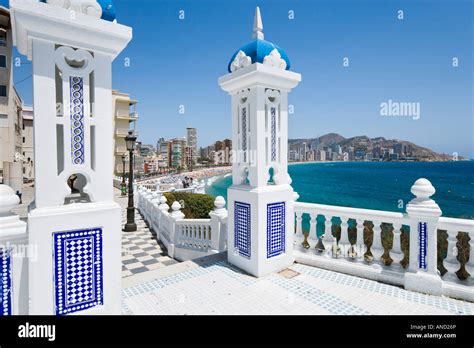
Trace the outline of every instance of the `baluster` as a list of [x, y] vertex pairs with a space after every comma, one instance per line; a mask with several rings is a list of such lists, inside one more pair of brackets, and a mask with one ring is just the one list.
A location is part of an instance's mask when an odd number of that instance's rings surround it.
[[373, 240], [372, 244], [370, 248], [373, 258], [373, 261], [377, 261], [376, 262], [380, 261], [381, 257], [383, 253], [384, 252], [383, 247], [381, 240], [381, 230], [382, 230], [380, 221], [373, 221]]
[[297, 246], [302, 245], [306, 248], [304, 244], [305, 237], [304, 236], [302, 232], [302, 215], [303, 213], [299, 211], [297, 211], [296, 214], [296, 229], [295, 242]]
[[400, 261], [404, 258], [404, 254], [402, 253], [401, 246], [401, 232], [402, 224], [397, 222], [396, 222], [394, 223], [393, 224], [393, 239], [392, 248], [389, 252], [389, 255], [393, 261], [392, 265], [400, 266]]
[[357, 256], [361, 259], [367, 251], [368, 249], [367, 245], [365, 244], [364, 237], [364, 220], [358, 219], [356, 221], [357, 236], [356, 245], [355, 250], [356, 248]]
[[202, 248], [203, 231], [203, 227], [201, 224], [198, 228], [198, 236], [199, 234], [198, 243], [198, 248]]
[[472, 231], [469, 233], [469, 237], [470, 239], [469, 244], [470, 250], [468, 263], [466, 264], [466, 268], [470, 275], [470, 277], [471, 281], [474, 277], [474, 234]]
[[330, 251], [334, 242], [334, 238], [332, 234], [332, 220], [331, 222], [332, 217], [330, 216], [325, 216], [325, 229], [323, 241], [324, 241], [325, 248], [330, 254]]
[[309, 246], [310, 248], [311, 246], [312, 245], [316, 245], [317, 239], [317, 223], [316, 218], [317, 220], [317, 214], [313, 212], [311, 212], [310, 215], [310, 228], [308, 238], [310, 242], [308, 242]]
[[346, 255], [346, 249], [348, 252], [347, 254], [349, 254], [348, 245], [351, 243], [349, 243], [348, 232], [348, 218], [341, 215], [340, 220], [341, 218], [341, 222], [340, 229], [341, 227], [340, 238], [339, 243], [338, 243], [341, 249], [342, 255]]
[[458, 230], [447, 230], [448, 237], [447, 240], [448, 244], [447, 249], [447, 253], [446, 257], [443, 261], [443, 265], [447, 270], [449, 275], [451, 276], [457, 272], [460, 268], [460, 264], [457, 259], [458, 253], [457, 242]]

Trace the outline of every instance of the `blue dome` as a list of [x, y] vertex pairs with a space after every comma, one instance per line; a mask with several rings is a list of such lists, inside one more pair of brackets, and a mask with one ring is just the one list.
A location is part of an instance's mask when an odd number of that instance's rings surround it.
[[102, 8], [102, 14], [101, 18], [108, 21], [114, 21], [116, 18], [116, 9], [113, 0], [97, 0], [97, 1]]
[[251, 58], [252, 64], [257, 62], [259, 63], [263, 63], [264, 58], [268, 55], [275, 49], [280, 53], [281, 57], [286, 63], [286, 70], [289, 70], [290, 66], [290, 61], [285, 51], [278, 46], [270, 42], [266, 41], [262, 39], [257, 39], [248, 43], [237, 50], [232, 56], [228, 65], [228, 71], [231, 72], [230, 68], [232, 63], [239, 51], [243, 51], [245, 54]]

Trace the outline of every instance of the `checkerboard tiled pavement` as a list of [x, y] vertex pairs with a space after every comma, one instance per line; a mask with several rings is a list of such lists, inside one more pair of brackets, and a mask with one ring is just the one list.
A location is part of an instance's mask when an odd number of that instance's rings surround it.
[[[179, 262], [167, 256], [166, 249], [156, 238], [156, 234], [150, 230], [146, 223], [137, 211], [135, 214], [135, 221], [137, 225], [137, 232], [122, 232], [122, 278], [128, 277], [140, 273], [162, 268]], [[119, 191], [115, 189], [115, 200], [122, 206], [122, 227], [126, 221], [126, 214], [127, 198], [122, 198]]]

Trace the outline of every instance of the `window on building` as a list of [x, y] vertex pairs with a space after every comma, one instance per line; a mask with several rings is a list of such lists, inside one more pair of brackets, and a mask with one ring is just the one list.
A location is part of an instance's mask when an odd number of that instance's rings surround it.
[[8, 115], [6, 114], [0, 114], [0, 127], [8, 127]]
[[6, 46], [7, 44], [7, 33], [5, 29], [4, 28], [0, 28], [0, 46]]
[[25, 143], [25, 137], [23, 137], [23, 143]]
[[26, 174], [26, 169], [27, 168], [23, 167], [23, 174]]
[[7, 67], [6, 62], [7, 64], [6, 60], [6, 56], [4, 55], [0, 55], [0, 68], [5, 68]]
[[0, 97], [6, 97], [7, 95], [7, 86], [5, 85], [0, 85]]

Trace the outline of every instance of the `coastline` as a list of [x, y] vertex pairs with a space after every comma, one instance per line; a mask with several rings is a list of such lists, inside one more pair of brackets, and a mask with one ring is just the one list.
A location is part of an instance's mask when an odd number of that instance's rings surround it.
[[221, 176], [225, 175], [232, 172], [232, 167], [230, 166], [221, 166], [223, 167], [206, 168], [198, 169], [194, 171], [190, 172], [184, 172], [176, 175], [189, 177], [195, 179], [204, 179]]
[[288, 165], [302, 165], [306, 164], [325, 163], [325, 164], [330, 163], [440, 163], [461, 162], [465, 162], [474, 161], [474, 159], [460, 159], [456, 161], [451, 160], [447, 161], [316, 161], [294, 162], [288, 162]]
[[[434, 198], [441, 208], [445, 217], [473, 219], [474, 201], [469, 197], [474, 197], [474, 161], [405, 162], [363, 162], [359, 161], [347, 162], [342, 161], [310, 162], [296, 162], [290, 163], [289, 172], [293, 180], [292, 186], [300, 195], [300, 201], [305, 202], [386, 211], [403, 212], [407, 203], [413, 198], [410, 188], [417, 179], [424, 177], [431, 181], [436, 190]], [[211, 186], [206, 186], [206, 192], [216, 197], [220, 195], [226, 197], [226, 191], [230, 182], [221, 176], [211, 182]], [[311, 165], [315, 163], [322, 163], [322, 165]]]

